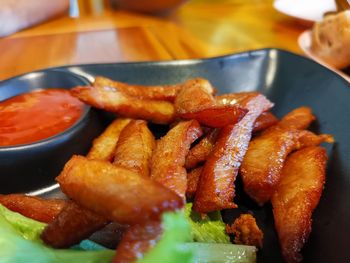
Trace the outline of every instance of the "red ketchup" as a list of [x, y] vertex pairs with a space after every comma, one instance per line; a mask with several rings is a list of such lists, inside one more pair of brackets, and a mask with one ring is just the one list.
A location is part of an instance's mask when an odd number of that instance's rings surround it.
[[72, 96], [68, 90], [60, 89], [47, 89], [43, 90], [38, 90], [13, 97], [4, 101], [0, 102], [0, 146], [13, 146], [32, 143], [51, 137], [64, 131], [73, 125], [81, 116], [84, 110], [84, 104], [76, 98]]

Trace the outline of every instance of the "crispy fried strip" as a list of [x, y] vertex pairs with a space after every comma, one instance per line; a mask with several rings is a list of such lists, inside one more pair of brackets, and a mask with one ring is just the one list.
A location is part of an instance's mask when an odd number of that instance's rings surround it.
[[147, 126], [146, 122], [142, 120], [132, 120], [123, 130], [120, 135], [117, 145], [113, 164], [129, 169], [138, 173], [144, 176], [149, 176], [150, 170], [150, 162], [153, 150], [155, 147], [155, 139], [153, 135]]
[[149, 221], [145, 223], [140, 225], [134, 225], [129, 228], [124, 235], [120, 244], [118, 245], [113, 263], [129, 263], [134, 262], [138, 259], [143, 257], [143, 254], [155, 245], [161, 236], [162, 230], [161, 223], [158, 221]]
[[245, 192], [255, 201], [260, 205], [262, 205], [270, 199], [273, 192], [280, 179], [281, 171], [288, 154], [294, 150], [309, 146], [316, 146], [325, 141], [332, 142], [332, 137], [328, 135], [316, 135], [309, 131], [303, 130], [280, 130], [276, 129], [271, 131], [253, 139], [250, 144], [241, 166], [240, 171], [242, 178]]
[[325, 172], [327, 157], [325, 149], [318, 147], [309, 147], [298, 151], [289, 156], [283, 168], [281, 181], [272, 197], [272, 202], [275, 225], [279, 238], [282, 251], [285, 261], [289, 263], [300, 262], [302, 259], [300, 252], [311, 231], [312, 218], [312, 213], [319, 202], [320, 197], [322, 193], [325, 181]]
[[234, 238], [234, 242], [235, 244], [239, 244], [255, 246], [261, 248], [263, 247], [263, 237], [264, 237], [263, 233], [259, 227], [258, 226], [254, 217], [250, 214], [241, 214], [234, 222], [231, 226], [227, 225], [226, 226], [226, 232], [235, 236]]
[[158, 219], [160, 215], [163, 211], [174, 210], [183, 206], [183, 201], [178, 195], [159, 184], [146, 177], [139, 176], [138, 174], [127, 169], [116, 166], [104, 161], [90, 160], [81, 156], [73, 156], [66, 164], [62, 172], [56, 179], [59, 183], [62, 191], [80, 205], [97, 213], [112, 221], [118, 222], [122, 224], [135, 224], [149, 220]]
[[262, 131], [278, 123], [278, 121], [277, 117], [270, 112], [263, 112], [257, 119], [255, 123], [254, 122], [254, 127], [253, 131], [254, 133]]
[[99, 76], [94, 79], [93, 87], [109, 87], [114, 88], [120, 91], [125, 94], [142, 99], [155, 100], [164, 100], [172, 102], [174, 101], [177, 93], [181, 89], [181, 84], [158, 86], [150, 86], [134, 85], [121, 82], [112, 80], [104, 77]]
[[308, 107], [303, 106], [298, 108], [297, 108], [285, 115], [277, 124], [272, 126], [266, 130], [265, 129], [264, 133], [272, 131], [278, 129], [292, 129], [303, 130], [307, 128], [316, 118], [313, 114], [311, 109]]
[[249, 111], [245, 117], [240, 122], [235, 125], [229, 125], [221, 129], [217, 141], [204, 166], [197, 189], [194, 205], [194, 210], [202, 213], [236, 207], [236, 205], [233, 201], [234, 195], [234, 183], [238, 170], [248, 147], [255, 121], [261, 113], [271, 108], [274, 105], [262, 95], [256, 94], [246, 100], [246, 107]]
[[197, 190], [197, 188], [199, 181], [201, 173], [202, 173], [203, 167], [198, 167], [194, 169], [187, 174], [187, 184], [186, 197], [190, 199], [194, 197]]
[[78, 98], [88, 104], [94, 107], [119, 114], [123, 116], [138, 119], [142, 119], [162, 124], [166, 124], [171, 123], [174, 119], [174, 108], [173, 104], [167, 101], [151, 100], [144, 100], [126, 95], [114, 88], [108, 87], [99, 87], [99, 88], [87, 86], [79, 86], [72, 89], [71, 90], [72, 95]]
[[124, 128], [131, 120], [129, 119], [124, 119], [120, 118], [113, 121], [105, 130], [100, 136], [94, 139], [92, 147], [87, 155], [88, 159], [104, 160], [108, 161], [112, 160], [117, 143], [121, 132]]
[[223, 127], [227, 125], [236, 123], [243, 118], [247, 111], [247, 110], [240, 107], [236, 105], [219, 105], [216, 101], [213, 95], [204, 87], [198, 82], [191, 82], [189, 81], [184, 84], [176, 97], [174, 105], [175, 105], [176, 116], [183, 119], [195, 119], [203, 125], [211, 127]]
[[50, 223], [60, 212], [66, 205], [66, 201], [58, 199], [44, 199], [37, 197], [20, 194], [11, 194], [7, 195], [0, 195], [0, 204], [1, 204], [10, 210], [21, 214], [25, 216], [44, 223]]
[[83, 239], [88, 237], [96, 231], [100, 229], [105, 226], [108, 222], [105, 218], [86, 209], [81, 207], [74, 202], [70, 201], [63, 209], [58, 216], [46, 227], [41, 235], [42, 240], [47, 244], [53, 247], [58, 248], [62, 248], [69, 247], [78, 243]]
[[199, 163], [204, 162], [212, 150], [215, 144], [219, 131], [219, 129], [214, 129], [211, 131], [201, 139], [199, 143], [194, 146], [189, 152], [186, 158], [185, 166], [188, 170], [189, 169], [196, 167]]
[[187, 186], [187, 173], [184, 167], [185, 162], [185, 158], [189, 150], [190, 146], [196, 139], [202, 135], [202, 131], [198, 122], [194, 120], [186, 121], [180, 122], [174, 127], [163, 137], [158, 141], [152, 157], [151, 166], [151, 178], [173, 191], [184, 199]]

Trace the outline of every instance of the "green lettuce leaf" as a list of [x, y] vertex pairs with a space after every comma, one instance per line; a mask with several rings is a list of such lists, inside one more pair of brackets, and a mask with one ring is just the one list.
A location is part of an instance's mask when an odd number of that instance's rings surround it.
[[168, 263], [190, 263], [194, 262], [193, 259], [193, 252], [189, 249], [185, 247], [180, 246], [181, 243], [187, 242], [191, 240], [190, 231], [190, 226], [188, 222], [185, 217], [183, 212], [176, 213], [167, 213], [163, 214], [162, 219], [163, 233], [161, 238], [158, 242], [153, 249], [148, 252], [143, 259], [138, 260], [137, 263], [153, 263], [157, 262]]
[[219, 211], [211, 213], [209, 213], [202, 218], [200, 214], [192, 210], [192, 203], [188, 203], [186, 206], [186, 216], [191, 226], [191, 234], [193, 242], [212, 243], [225, 243], [230, 244], [230, 239], [225, 230], [225, 224], [222, 219]]
[[[0, 205], [0, 255], [1, 263], [25, 263], [29, 262], [44, 263], [71, 263], [69, 262], [76, 263], [95, 263], [99, 262], [104, 263], [110, 262], [115, 253], [111, 250], [87, 251], [76, 250], [72, 249], [60, 250], [50, 248], [44, 245], [40, 239], [40, 235], [45, 226], [45, 224], [36, 221], [25, 217], [17, 213], [15, 213]], [[87, 246], [92, 246], [90, 244], [83, 243]]]

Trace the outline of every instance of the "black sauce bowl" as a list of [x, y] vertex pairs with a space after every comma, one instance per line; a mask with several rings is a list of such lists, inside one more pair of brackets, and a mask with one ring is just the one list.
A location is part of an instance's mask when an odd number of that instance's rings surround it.
[[[59, 173], [68, 159], [74, 154], [85, 154], [91, 145], [92, 140], [103, 130], [104, 124], [97, 115], [99, 114], [88, 106], [84, 106], [84, 111], [82, 115], [76, 123], [66, 130], [58, 134], [43, 140], [34, 143], [12, 146], [4, 146], [0, 147], [0, 194], [36, 191], [47, 187], [54, 184], [54, 179]], [[69, 89], [78, 85], [88, 85], [90, 82], [81, 76], [59, 70], [44, 70], [27, 74], [4, 81], [0, 83], [0, 101], [10, 98], [19, 94], [29, 92], [36, 89], [57, 88]]]

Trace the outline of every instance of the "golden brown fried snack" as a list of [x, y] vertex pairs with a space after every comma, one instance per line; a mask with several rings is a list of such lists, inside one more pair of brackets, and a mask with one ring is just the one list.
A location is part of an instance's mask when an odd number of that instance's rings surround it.
[[247, 110], [236, 105], [219, 105], [216, 101], [214, 97], [205, 87], [198, 82], [189, 82], [189, 81], [184, 84], [176, 97], [174, 105], [175, 105], [176, 116], [183, 119], [195, 119], [203, 125], [211, 127], [223, 127], [227, 125], [236, 123], [243, 118], [247, 111]]
[[62, 210], [59, 215], [46, 227], [41, 235], [42, 240], [48, 245], [57, 248], [67, 248], [73, 245], [78, 244], [82, 240], [89, 237], [91, 234], [105, 226], [108, 222], [105, 218], [86, 209], [81, 207], [74, 202], [70, 201]]
[[311, 132], [306, 130], [280, 130], [276, 129], [255, 138], [250, 142], [248, 150], [244, 158], [240, 169], [240, 173], [242, 177], [245, 192], [256, 202], [262, 206], [265, 202], [269, 201], [280, 179], [283, 166], [288, 154], [294, 150], [309, 146], [316, 146], [325, 141], [332, 142], [332, 137], [328, 135], [322, 135], [318, 136]]
[[11, 194], [7, 195], [0, 195], [0, 204], [1, 204], [10, 210], [21, 214], [25, 216], [44, 223], [50, 223], [60, 212], [64, 208], [66, 204], [66, 200], [54, 199], [43, 199], [38, 197], [23, 195], [25, 194]]
[[199, 143], [194, 146], [189, 152], [186, 158], [185, 166], [188, 170], [189, 169], [196, 167], [199, 163], [204, 162], [212, 150], [215, 144], [219, 130], [220, 129], [214, 129], [211, 131], [201, 139]]
[[186, 197], [190, 199], [194, 197], [197, 190], [197, 188], [201, 173], [203, 169], [203, 167], [198, 167], [194, 169], [187, 174], [187, 184]]
[[120, 133], [124, 128], [132, 119], [124, 119], [120, 118], [113, 121], [105, 130], [100, 136], [94, 139], [92, 147], [86, 156], [90, 159], [103, 160], [109, 161], [112, 160], [119, 137]]
[[108, 87], [101, 87], [79, 86], [71, 89], [71, 94], [86, 103], [94, 107], [119, 114], [123, 116], [138, 119], [144, 119], [155, 123], [166, 124], [171, 123], [174, 119], [174, 108], [173, 104], [167, 101], [151, 100], [144, 100], [126, 95], [114, 88]]
[[263, 112], [257, 119], [255, 123], [254, 122], [254, 127], [253, 131], [254, 133], [262, 131], [278, 123], [278, 118], [270, 112]]
[[279, 238], [282, 251], [285, 261], [289, 263], [300, 262], [302, 259], [300, 252], [311, 231], [312, 218], [312, 213], [318, 203], [324, 187], [325, 179], [325, 172], [327, 157], [325, 149], [318, 147], [309, 147], [298, 151], [289, 156], [283, 168], [281, 180], [275, 192], [272, 197], [272, 202], [275, 225]]
[[248, 147], [255, 121], [261, 113], [270, 109], [273, 105], [264, 95], [256, 94], [246, 100], [246, 107], [249, 111], [245, 117], [240, 122], [235, 125], [229, 125], [221, 129], [216, 143], [205, 164], [201, 175], [196, 194], [194, 204], [194, 210], [201, 213], [205, 213], [230, 208], [235, 208], [236, 204], [233, 202], [234, 194], [234, 183], [241, 163]]
[[116, 148], [114, 160], [113, 164], [129, 169], [138, 173], [144, 176], [149, 176], [150, 172], [150, 162], [152, 155], [153, 150], [155, 147], [155, 139], [153, 135], [147, 126], [146, 122], [142, 120], [132, 120], [123, 130], [120, 135]]
[[164, 100], [172, 102], [174, 101], [177, 93], [180, 89], [182, 84], [150, 86], [134, 85], [112, 80], [104, 77], [99, 76], [94, 79], [93, 87], [109, 87], [114, 88], [125, 94], [142, 99], [155, 100]]
[[149, 221], [139, 225], [139, 224], [131, 226], [126, 232], [117, 248], [115, 257], [112, 262], [115, 263], [131, 263], [136, 261], [137, 259], [142, 258], [144, 253], [145, 253], [155, 245], [161, 236], [162, 230], [161, 223], [158, 221]]
[[292, 129], [303, 130], [307, 128], [316, 118], [313, 114], [311, 109], [308, 107], [303, 106], [298, 108], [297, 108], [285, 115], [277, 124], [272, 126], [263, 132], [269, 132], [273, 130], [280, 129]]
[[240, 244], [254, 246], [261, 248], [263, 247], [263, 237], [264, 237], [263, 233], [259, 227], [258, 226], [254, 217], [250, 214], [241, 214], [234, 222], [231, 226], [227, 225], [226, 226], [226, 232], [234, 235], [234, 243], [236, 244]]
[[66, 164], [62, 172], [56, 179], [59, 183], [62, 191], [80, 205], [103, 216], [108, 219], [123, 224], [137, 224], [146, 220], [157, 219], [163, 211], [174, 210], [183, 206], [183, 201], [178, 195], [159, 184], [146, 177], [142, 177], [136, 173], [124, 168], [118, 167], [105, 161], [91, 160], [81, 156], [73, 156]]
[[202, 131], [199, 124], [195, 119], [190, 121], [184, 121], [180, 122], [174, 127], [163, 137], [158, 141], [152, 157], [151, 166], [151, 178], [160, 183], [169, 189], [170, 189], [184, 199], [187, 187], [187, 173], [184, 167], [185, 162], [185, 158], [189, 150], [190, 146], [196, 139], [202, 135]]

